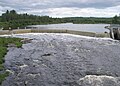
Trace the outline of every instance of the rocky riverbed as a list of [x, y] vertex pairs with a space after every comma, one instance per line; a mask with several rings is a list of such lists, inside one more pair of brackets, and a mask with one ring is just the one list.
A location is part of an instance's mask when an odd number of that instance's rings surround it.
[[9, 51], [5, 57], [5, 64], [4, 64], [6, 68], [10, 73], [10, 74], [2, 84], [2, 86], [120, 86], [120, 42], [118, 41], [113, 40], [109, 38], [94, 38], [81, 36], [66, 34], [57, 34], [43, 33], [45, 34], [39, 33], [31, 33], [27, 34], [23, 34], [13, 35], [14, 37], [27, 38], [32, 39], [30, 43], [23, 44], [22, 48], [10, 47], [8, 49]]

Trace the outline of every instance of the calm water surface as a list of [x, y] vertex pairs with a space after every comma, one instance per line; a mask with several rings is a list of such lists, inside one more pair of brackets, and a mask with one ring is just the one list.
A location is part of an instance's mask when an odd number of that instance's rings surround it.
[[110, 25], [108, 24], [76, 24], [68, 23], [65, 23], [61, 24], [55, 24], [41, 25], [32, 25], [27, 27], [37, 27], [39, 29], [65, 29], [70, 30], [83, 31], [95, 32], [102, 33], [106, 31], [109, 32], [108, 30], [103, 27], [108, 26]]

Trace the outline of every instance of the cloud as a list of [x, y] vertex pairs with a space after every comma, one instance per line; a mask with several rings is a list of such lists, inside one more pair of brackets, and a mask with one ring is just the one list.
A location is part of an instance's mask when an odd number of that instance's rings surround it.
[[119, 14], [118, 10], [120, 9], [120, 6], [115, 6], [117, 7], [112, 7], [104, 9], [100, 9], [90, 8], [81, 8], [83, 9], [79, 8], [60, 8], [48, 9], [47, 13], [48, 11], [50, 13], [48, 13], [50, 16], [57, 17], [73, 17], [77, 16], [80, 17], [112, 17], [116, 15], [117, 14]]
[[1, 13], [6, 11], [8, 8], [8, 10], [15, 9], [17, 12], [22, 13], [26, 12], [30, 14], [44, 15], [48, 15], [56, 17], [71, 16], [106, 16], [104, 17], [108, 16], [112, 16], [116, 14], [117, 13], [119, 13], [120, 5], [120, 0], [1, 0], [0, 3], [0, 11]]
[[15, 8], [20, 7], [29, 8], [27, 7], [32, 8], [42, 8], [40, 9], [45, 8], [54, 8], [67, 7], [71, 7], [86, 8], [90, 7], [97, 8], [104, 8], [114, 6], [116, 6], [120, 4], [120, 1], [118, 0], [2, 0], [0, 1], [2, 6], [7, 5], [13, 7], [17, 7]]

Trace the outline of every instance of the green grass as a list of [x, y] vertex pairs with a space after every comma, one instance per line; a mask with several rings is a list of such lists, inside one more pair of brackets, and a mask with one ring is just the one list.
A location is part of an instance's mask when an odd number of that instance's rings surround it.
[[1, 74], [0, 75], [0, 83], [1, 85], [3, 80], [4, 82], [5, 78], [6, 77], [9, 75], [9, 72], [5, 72]]
[[15, 46], [18, 47], [18, 48], [22, 46], [22, 43], [20, 41], [22, 40], [19, 38], [12, 38], [8, 37], [10, 38], [0, 37], [0, 71], [3, 71], [3, 73], [0, 73], [0, 84], [3, 83], [1, 82], [5, 80], [5, 76], [6, 78], [9, 74], [10, 73], [6, 72], [4, 67], [3, 64], [5, 62], [4, 57], [5, 56], [7, 52], [7, 48], [8, 44], [13, 44], [17, 45]]

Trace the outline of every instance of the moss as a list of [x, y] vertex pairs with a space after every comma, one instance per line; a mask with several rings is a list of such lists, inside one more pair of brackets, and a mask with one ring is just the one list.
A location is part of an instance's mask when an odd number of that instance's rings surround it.
[[0, 71], [4, 70], [4, 68], [3, 64], [0, 64]]
[[15, 42], [15, 44], [19, 49], [22, 45], [22, 43], [20, 42]]
[[8, 44], [15, 44], [18, 48], [22, 46], [21, 39], [19, 38], [12, 38], [8, 37], [10, 38], [0, 37], [0, 71], [4, 72], [2, 73], [0, 73], [0, 85], [4, 79], [5, 81], [5, 77], [6, 77], [10, 74], [7, 72], [5, 72], [5, 67], [4, 69], [3, 63], [5, 62], [4, 57], [5, 56], [7, 52], [7, 48]]
[[0, 84], [2, 84], [2, 83], [9, 74], [9, 72], [5, 72], [5, 73], [0, 74]]

